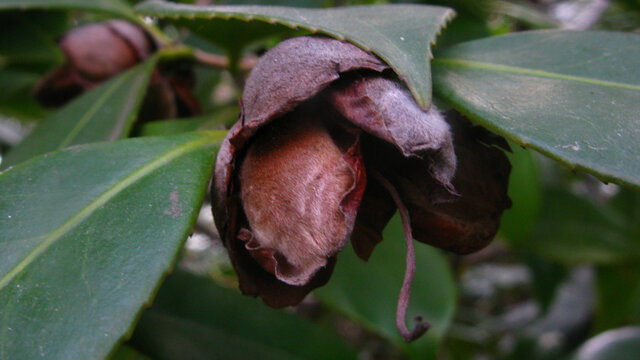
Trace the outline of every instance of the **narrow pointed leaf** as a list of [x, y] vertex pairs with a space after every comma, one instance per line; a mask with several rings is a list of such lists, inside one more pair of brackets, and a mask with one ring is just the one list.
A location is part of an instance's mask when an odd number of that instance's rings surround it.
[[8, 154], [0, 166], [0, 170], [14, 165], [33, 157], [47, 152], [62, 149], [69, 146], [93, 142], [117, 140], [128, 135], [144, 97], [151, 74], [157, 61], [157, 56], [153, 56], [145, 62], [110, 80], [77, 98], [47, 119]]
[[140, 131], [142, 136], [148, 136], [169, 135], [198, 130], [212, 130], [228, 128], [236, 121], [240, 113], [239, 107], [235, 105], [221, 108], [212, 113], [195, 117], [169, 120], [154, 121], [143, 124]]
[[150, 299], [164, 274], [169, 270], [184, 240], [194, 224], [211, 174], [216, 147], [225, 133], [207, 132], [168, 137], [144, 138], [116, 142], [84, 145], [44, 155], [0, 173], [0, 326], [0, 359], [103, 359], [127, 333], [140, 310]]
[[131, 7], [125, 2], [121, 0], [0, 0], [0, 10], [16, 10], [43, 9], [47, 10], [54, 9], [82, 10], [106, 13], [134, 20], [136, 19]]
[[513, 34], [460, 44], [440, 53], [434, 61], [434, 88], [437, 94], [449, 102], [457, 109], [491, 130], [521, 145], [535, 149], [573, 168], [592, 173], [604, 181], [611, 181], [640, 189], [640, 77], [640, 36], [636, 34], [605, 32], [540, 31]]
[[210, 280], [183, 272], [177, 272], [167, 278], [160, 290], [152, 308], [144, 312], [131, 340], [132, 345], [156, 359], [170, 360], [193, 359], [356, 359], [356, 354], [331, 330], [311, 323], [306, 320], [282, 310], [270, 309], [259, 300], [244, 296], [236, 289], [224, 289]]
[[335, 271], [330, 282], [314, 292], [323, 302], [354, 319], [370, 330], [385, 337], [405, 350], [411, 359], [435, 359], [438, 347], [452, 320], [456, 302], [455, 285], [448, 263], [438, 250], [432, 247], [416, 243], [416, 272], [407, 319], [408, 327], [413, 328], [413, 317], [420, 315], [433, 326], [423, 337], [409, 344], [405, 343], [396, 329], [395, 320], [395, 312], [398, 294], [403, 280], [406, 250], [401, 225], [397, 215], [385, 229], [383, 242], [378, 245], [368, 262], [364, 262], [357, 257], [351, 247], [347, 247], [339, 255]]
[[257, 21], [305, 29], [315, 33], [323, 33], [341, 40], [346, 40], [374, 53], [387, 62], [407, 85], [421, 107], [428, 108], [431, 103], [431, 73], [430, 69], [431, 45], [446, 22], [454, 16], [453, 10], [444, 7], [416, 5], [359, 6], [324, 9], [310, 9], [274, 6], [195, 6], [166, 2], [148, 1], [135, 7], [139, 14], [164, 18], [189, 20], [189, 24], [182, 22], [192, 29], [217, 19], [236, 19], [246, 21]]

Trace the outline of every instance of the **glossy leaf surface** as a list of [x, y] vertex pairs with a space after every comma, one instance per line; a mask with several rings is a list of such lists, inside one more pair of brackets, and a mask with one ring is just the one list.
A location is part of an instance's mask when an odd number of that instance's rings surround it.
[[210, 280], [183, 272], [177, 272], [167, 278], [160, 290], [152, 308], [144, 312], [130, 342], [137, 348], [157, 359], [173, 360], [190, 359], [356, 359], [356, 354], [331, 330], [311, 323], [299, 317], [282, 310], [271, 309], [259, 300], [244, 296], [236, 289], [227, 289], [215, 284]]
[[148, 302], [162, 277], [171, 267], [175, 257], [196, 219], [211, 173], [215, 150], [225, 133], [207, 132], [168, 137], [146, 138], [80, 146], [44, 155], [0, 173], [0, 326], [0, 359], [27, 359], [44, 358], [87, 359], [104, 358], [127, 333], [141, 308]]
[[13, 9], [21, 10], [36, 9], [42, 9], [49, 10], [58, 9], [81, 10], [101, 12], [126, 18], [135, 19], [132, 9], [127, 3], [121, 0], [33, 0], [0, 0], [0, 10]]
[[144, 63], [106, 82], [77, 98], [48, 118], [7, 155], [0, 167], [2, 169], [12, 166], [35, 156], [74, 145], [103, 141], [112, 141], [128, 135], [143, 99], [148, 85], [151, 73], [158, 59], [154, 56]]
[[518, 33], [460, 44], [440, 53], [434, 61], [434, 88], [437, 94], [449, 102], [457, 109], [491, 130], [521, 145], [535, 149], [573, 168], [590, 172], [605, 181], [613, 181], [640, 189], [640, 89], [640, 35], [605, 32], [539, 31]]
[[628, 327], [606, 332], [591, 339], [579, 348], [572, 360], [636, 360], [640, 355], [640, 327]]
[[143, 124], [141, 131], [141, 136], [146, 136], [169, 135], [198, 130], [213, 130], [227, 128], [231, 126], [238, 118], [240, 110], [237, 106], [228, 106], [210, 114], [189, 118], [155, 121]]
[[395, 326], [395, 312], [398, 294], [403, 280], [406, 250], [399, 217], [396, 215], [384, 231], [384, 241], [377, 246], [368, 262], [364, 262], [357, 257], [349, 245], [339, 254], [335, 271], [329, 283], [314, 292], [323, 302], [355, 320], [366, 328], [383, 336], [405, 350], [411, 359], [435, 359], [438, 347], [451, 322], [456, 304], [455, 284], [448, 264], [442, 254], [434, 248], [420, 243], [415, 243], [416, 257], [416, 274], [412, 288], [412, 294], [407, 317], [409, 329], [413, 327], [413, 317], [420, 315], [433, 326], [423, 337], [409, 344], [403, 341]]
[[156, 16], [160, 18], [187, 19], [194, 23], [198, 21], [210, 22], [215, 19], [236, 19], [250, 22], [248, 26], [254, 26], [251, 21], [256, 21], [282, 25], [293, 28], [301, 28], [316, 33], [323, 33], [342, 40], [346, 40], [374, 53], [389, 64], [406, 83], [419, 104], [425, 108], [431, 105], [431, 94], [430, 47], [441, 29], [454, 14], [451, 9], [443, 7], [415, 5], [360, 6], [324, 9], [311, 9], [271, 6], [193, 6], [166, 2], [148, 1], [136, 6], [136, 11], [143, 15]]

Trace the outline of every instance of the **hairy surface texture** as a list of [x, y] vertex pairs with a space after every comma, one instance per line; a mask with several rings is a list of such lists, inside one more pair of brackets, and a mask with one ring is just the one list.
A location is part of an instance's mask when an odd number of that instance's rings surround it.
[[[355, 186], [355, 172], [343, 158], [343, 153], [334, 142], [321, 120], [312, 118], [310, 113], [307, 118], [299, 119], [284, 118], [275, 122], [256, 136], [245, 157], [240, 170], [241, 199], [253, 237], [246, 245], [255, 259], [267, 270], [275, 274], [277, 278], [291, 285], [304, 285], [320, 267], [326, 265], [327, 259], [343, 248], [352, 229], [353, 221], [349, 222], [341, 207], [342, 201]], [[273, 257], [269, 250], [275, 251]]]
[[405, 339], [414, 339], [426, 329], [424, 324], [411, 333], [403, 322], [408, 301], [413, 263], [411, 238], [458, 253], [467, 253], [485, 247], [497, 232], [502, 211], [510, 206], [507, 189], [510, 166], [500, 147], [508, 148], [504, 140], [472, 125], [454, 112], [444, 116], [434, 105], [425, 111], [418, 106], [404, 84], [376, 57], [351, 44], [324, 37], [300, 37], [283, 41], [264, 55], [249, 75], [243, 95], [241, 116], [229, 131], [218, 153], [212, 191], [214, 218], [238, 276], [240, 288], [246, 295], [259, 296], [269, 305], [279, 307], [298, 304], [309, 291], [328, 282], [337, 254], [349, 237], [358, 256], [366, 261], [382, 238], [382, 232], [397, 208], [402, 211], [408, 251], [407, 270], [398, 309], [398, 324]]

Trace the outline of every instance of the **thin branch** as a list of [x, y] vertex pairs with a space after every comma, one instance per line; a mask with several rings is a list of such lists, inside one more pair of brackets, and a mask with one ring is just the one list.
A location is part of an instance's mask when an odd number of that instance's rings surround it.
[[410, 342], [419, 338], [430, 328], [430, 324], [423, 320], [421, 316], [416, 316], [416, 327], [410, 332], [405, 322], [411, 291], [411, 286], [415, 273], [415, 252], [413, 244], [413, 238], [407, 209], [393, 185], [381, 174], [374, 170], [372, 174], [386, 189], [394, 201], [400, 213], [407, 249], [405, 274], [401, 290], [399, 295], [396, 313], [396, 327], [406, 342]]
[[194, 50], [194, 55], [197, 62], [208, 66], [220, 69], [227, 69], [229, 66], [229, 59], [225, 56], [210, 53], [197, 49]]
[[[229, 69], [229, 59], [225, 56], [206, 52], [199, 49], [194, 49], [194, 56], [197, 62], [202, 64], [208, 66], [219, 69]], [[258, 57], [254, 55], [248, 55], [241, 59], [239, 66], [240, 70], [246, 72], [251, 70], [255, 65], [257, 63]]]

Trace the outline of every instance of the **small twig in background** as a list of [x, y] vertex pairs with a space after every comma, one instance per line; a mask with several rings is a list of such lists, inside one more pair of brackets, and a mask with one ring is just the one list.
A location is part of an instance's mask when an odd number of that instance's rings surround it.
[[[195, 48], [194, 54], [196, 61], [204, 65], [220, 69], [229, 69], [229, 60], [226, 56], [215, 54], [209, 53]], [[239, 68], [244, 72], [249, 71], [254, 67], [257, 62], [258, 57], [254, 55], [248, 55], [241, 59]]]

